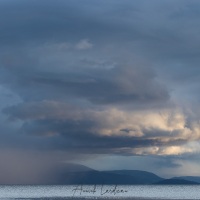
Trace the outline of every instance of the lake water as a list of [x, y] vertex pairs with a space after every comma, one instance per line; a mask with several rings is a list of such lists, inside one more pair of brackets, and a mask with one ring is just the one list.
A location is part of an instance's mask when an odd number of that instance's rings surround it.
[[47, 199], [51, 200], [56, 199], [91, 199], [135, 199], [133, 200], [155, 199], [200, 199], [200, 186], [194, 185], [187, 186], [182, 185], [170, 186], [125, 186], [120, 185], [116, 186], [109, 186], [105, 185], [101, 186], [100, 185], [96, 186], [92, 185], [88, 186], [82, 185], [84, 186], [78, 185], [80, 186], [70, 186], [0, 186], [0, 199], [8, 200], [15, 199]]

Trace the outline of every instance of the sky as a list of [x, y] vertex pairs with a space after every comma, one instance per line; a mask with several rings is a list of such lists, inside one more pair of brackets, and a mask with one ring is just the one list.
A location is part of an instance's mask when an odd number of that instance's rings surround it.
[[[59, 163], [68, 162], [80, 163], [98, 170], [123, 169], [139, 169], [153, 172], [163, 177], [171, 177], [175, 175], [200, 175], [200, 69], [199, 65], [200, 61], [200, 1], [196, 0], [100, 0], [40, 0], [0, 0], [0, 160], [0, 177], [1, 183], [8, 183], [19, 180], [23, 182], [27, 179], [38, 180], [46, 171]], [[25, 172], [27, 176], [22, 177]]]

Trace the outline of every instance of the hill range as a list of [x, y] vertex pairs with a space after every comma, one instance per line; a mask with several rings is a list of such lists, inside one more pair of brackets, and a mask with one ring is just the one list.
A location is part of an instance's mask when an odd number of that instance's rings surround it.
[[178, 177], [174, 177], [169, 179], [165, 179], [156, 175], [156, 174], [150, 172], [138, 170], [119, 170], [99, 171], [95, 170], [82, 165], [72, 164], [68, 164], [57, 167], [59, 168], [53, 169], [56, 170], [52, 173], [54, 178], [49, 178], [48, 182], [42, 182], [39, 184], [48, 184], [65, 185], [84, 184], [88, 185], [90, 184], [94, 184], [98, 185], [99, 184], [112, 185], [116, 184], [121, 185], [175, 185], [183, 185], [181, 184], [187, 185], [200, 184], [200, 177], [188, 176]]

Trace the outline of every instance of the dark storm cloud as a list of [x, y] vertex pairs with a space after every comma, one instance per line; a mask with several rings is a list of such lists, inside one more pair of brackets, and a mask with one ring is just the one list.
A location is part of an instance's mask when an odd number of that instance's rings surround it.
[[[100, 104], [125, 103], [135, 102], [146, 103], [160, 101], [165, 101], [169, 99], [169, 96], [167, 91], [164, 87], [160, 86], [156, 82], [152, 76], [151, 72], [149, 73], [137, 68], [132, 67], [120, 66], [113, 69], [105, 70], [95, 70], [95, 72], [91, 70], [88, 72], [84, 72], [69, 74], [62, 79], [58, 77], [50, 78], [36, 78], [34, 81], [42, 85], [47, 84], [53, 89], [60, 88], [61, 92], [73, 95], [81, 98], [85, 98], [94, 103]], [[89, 74], [84, 76], [84, 73]]]
[[[1, 43], [8, 44], [18, 43], [18, 45], [29, 42], [35, 43], [43, 41], [65, 41], [70, 38], [71, 41], [83, 38], [90, 38], [93, 40], [99, 41], [104, 44], [109, 43], [119, 47], [123, 44], [129, 48], [134, 45], [140, 51], [146, 54], [162, 54], [162, 58], [170, 55], [175, 56], [191, 53], [191, 45], [195, 45], [194, 41], [188, 46], [189, 40], [191, 35], [195, 35], [199, 28], [194, 25], [190, 24], [191, 20], [197, 21], [199, 14], [194, 12], [199, 4], [197, 1], [189, 2], [184, 0], [180, 5], [179, 1], [165, 1], [161, 3], [158, 1], [145, 2], [137, 1], [100, 1], [84, 1], [84, 3], [76, 1], [60, 1], [56, 2], [52, 1], [24, 1], [17, 2], [11, 1], [13, 3], [2, 3], [1, 10]], [[191, 31], [184, 30], [184, 20], [191, 29]], [[156, 18], [157, 15], [161, 18]]]
[[[17, 132], [27, 137], [28, 136], [33, 139], [32, 144], [30, 141], [30, 149], [38, 141], [36, 148], [43, 149], [66, 150], [85, 153], [105, 153], [130, 154], [134, 154], [133, 149], [153, 147], [163, 147], [186, 144], [188, 140], [181, 136], [181, 130], [174, 131], [173, 136], [171, 131], [165, 131], [158, 128], [152, 128], [148, 131], [149, 127], [144, 126], [142, 130], [145, 135], [141, 136], [128, 135], [129, 132], [122, 132], [122, 130], [128, 130], [117, 128], [118, 124], [117, 112], [113, 115], [108, 116], [109, 110], [108, 112], [95, 110], [87, 110], [66, 104], [65, 103], [45, 101], [43, 102], [37, 102], [26, 104], [21, 104], [4, 109], [3, 111], [7, 116], [8, 114], [10, 121], [23, 120], [24, 122]], [[110, 120], [111, 117], [116, 117], [116, 121], [111, 121], [106, 124], [105, 122]], [[110, 135], [105, 135], [104, 130], [109, 130]], [[124, 121], [124, 127], [126, 127], [126, 123], [131, 123]], [[138, 122], [132, 121], [133, 124]], [[129, 129], [131, 133], [133, 130]], [[170, 133], [171, 138], [168, 137]]]
[[[156, 80], [156, 76], [153, 69], [148, 66], [143, 66], [137, 62], [132, 64], [118, 64], [110, 68], [109, 63], [102, 68], [101, 64], [96, 63], [99, 68], [84, 67], [82, 61], [78, 61], [75, 66], [68, 66], [68, 68], [58, 69], [54, 66], [52, 70], [48, 72], [48, 63], [41, 64], [39, 60], [41, 58], [35, 58], [24, 53], [20, 53], [17, 55], [8, 55], [2, 59], [1, 77], [1, 81], [12, 89], [18, 92], [23, 99], [28, 100], [59, 99], [72, 97], [75, 98], [82, 98], [97, 104], [128, 103], [137, 103], [142, 104], [165, 102], [170, 99], [167, 89]], [[65, 59], [65, 65], [68, 65]], [[42, 54], [42, 58], [46, 54]], [[78, 53], [74, 52], [75, 56]]]
[[[24, 45], [30, 47], [47, 42], [65, 41], [75, 42], [83, 38], [89, 38], [96, 43], [97, 48], [95, 51], [99, 54], [103, 54], [104, 49], [98, 49], [98, 46], [111, 46], [108, 54], [122, 57], [129, 60], [134, 54], [150, 59], [156, 60], [156, 62], [160, 61], [158, 68], [171, 78], [171, 75], [176, 76], [172, 79], [185, 81], [185, 76], [191, 80], [199, 74], [197, 68], [199, 60], [198, 36], [199, 30], [198, 21], [200, 16], [197, 11], [199, 5], [199, 1], [168, 1], [153, 1], [149, 2], [145, 1], [100, 1], [87, 1], [83, 3], [75, 1], [59, 1], [55, 3], [54, 1], [22, 1], [1, 2], [1, 37], [0, 41], [3, 47], [12, 47], [17, 42], [15, 53], [20, 49], [18, 48]], [[180, 63], [180, 67], [177, 67], [176, 63]], [[5, 53], [5, 48], [1, 50]]]
[[[38, 40], [41, 41], [51, 39], [55, 39], [59, 37], [63, 37], [65, 34], [70, 33], [69, 28], [73, 29], [73, 25], [76, 26], [76, 24], [72, 21], [76, 22], [76, 19], [74, 11], [72, 11], [70, 4], [69, 4], [63, 8], [63, 7], [59, 2], [55, 4], [53, 1], [42, 1], [39, 3], [36, 1], [28, 1], [30, 2], [24, 1], [17, 2], [15, 1], [1, 3], [1, 32], [2, 36], [1, 39], [1, 43], [13, 45], [13, 43], [19, 45], [22, 43], [29, 41], [34, 42]], [[64, 3], [63, 1], [60, 2]]]
[[[24, 123], [21, 128], [18, 132], [25, 135], [29, 134], [33, 141], [29, 140], [29, 148], [32, 149], [36, 144], [38, 149], [62, 150], [66, 150], [89, 154], [102, 153], [110, 154], [111, 153], [133, 155], [133, 149], [138, 148], [152, 147], [154, 146], [161, 147], [177, 145], [181, 145], [187, 143], [187, 140], [180, 138], [173, 138], [169, 141], [162, 141], [162, 138], [140, 137], [129, 136], [123, 135], [117, 136], [106, 136], [94, 133], [90, 130], [97, 125], [97, 122], [87, 120], [77, 121], [68, 121], [44, 120], [37, 120], [29, 122]], [[159, 135], [162, 135], [161, 131]], [[154, 130], [151, 131], [154, 132]]]
[[[85, 148], [87, 153], [91, 150], [102, 152], [123, 152], [123, 148], [130, 149], [155, 146], [164, 147], [184, 144], [189, 140], [188, 134], [194, 130], [191, 124], [188, 130], [185, 125], [189, 117], [180, 114], [176, 119], [154, 115], [146, 116], [149, 109], [153, 113], [160, 109], [174, 108], [172, 94], [170, 89], [178, 90], [181, 81], [190, 80], [188, 84], [197, 84], [197, 79], [193, 81], [194, 76], [198, 77], [199, 71], [196, 67], [199, 60], [199, 29], [198, 24], [200, 16], [195, 8], [200, 6], [198, 1], [123, 1], [62, 1], [2, 1], [0, 8], [0, 59], [0, 83], [5, 87], [10, 89], [20, 97], [22, 103], [17, 102], [6, 106], [1, 114], [8, 117], [10, 121], [21, 123], [21, 126], [16, 128], [16, 134], [22, 135], [29, 145], [30, 140], [34, 141], [32, 146], [44, 144], [48, 148], [56, 149]], [[133, 114], [141, 108], [143, 112], [144, 119]], [[98, 111], [107, 110], [113, 113], [108, 117], [109, 113], [99, 114]], [[124, 112], [108, 110], [113, 107], [117, 109], [121, 108]], [[155, 155], [158, 151], [151, 150]], [[51, 101], [62, 102], [57, 104]], [[29, 134], [31, 139], [26, 139]], [[176, 95], [181, 99], [182, 95]], [[176, 121], [175, 125], [170, 121]], [[180, 63], [179, 67], [175, 63]]]
[[[3, 1], [0, 11], [1, 15], [1, 43], [5, 45], [6, 44], [18, 44], [26, 42], [38, 42], [52, 40], [57, 41], [62, 40], [66, 40], [68, 37], [72, 40], [82, 37], [84, 38], [87, 37], [94, 38], [99, 37], [100, 34], [107, 35], [107, 34], [111, 35], [114, 31], [116, 35], [122, 34], [126, 35], [122, 29], [116, 24], [114, 24], [112, 19], [108, 20], [102, 17], [104, 10], [98, 10], [99, 2], [91, 2], [89, 1], [85, 4], [75, 1], [59, 1], [55, 3], [55, 1], [40, 1], [39, 3], [36, 1], [22, 1], [18, 2], [12, 1], [8, 3]], [[109, 10], [112, 9], [112, 3], [106, 12], [106, 14], [109, 14]], [[103, 9], [107, 7], [104, 1], [103, 5]], [[96, 8], [98, 15], [93, 12]]]
[[[18, 47], [29, 43], [36, 44], [44, 42], [59, 41], [75, 41], [84, 38], [89, 38], [96, 42], [99, 46], [108, 45], [113, 46], [114, 50], [110, 51], [109, 54], [116, 54], [117, 58], [119, 53], [128, 59], [135, 54], [143, 55], [147, 58], [155, 59], [167, 62], [174, 60], [177, 62], [198, 62], [199, 49], [197, 44], [199, 28], [198, 23], [199, 15], [197, 9], [199, 5], [198, 1], [163, 1], [164, 2], [154, 1], [149, 2], [143, 1], [112, 1], [108, 2], [88, 1], [82, 3], [75, 1], [58, 1], [55, 5], [54, 1], [43, 1], [39, 3], [36, 1], [21, 1], [17, 3], [12, 0], [12, 6], [8, 3], [2, 3], [1, 10], [1, 28], [2, 30], [1, 43], [9, 44], [12, 46], [14, 41], [19, 43]], [[180, 70], [175, 68], [175, 73]], [[170, 71], [176, 66], [172, 66]]]

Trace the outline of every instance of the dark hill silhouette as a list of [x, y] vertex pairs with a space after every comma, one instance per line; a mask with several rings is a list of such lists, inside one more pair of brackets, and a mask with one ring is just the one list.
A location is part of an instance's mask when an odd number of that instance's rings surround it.
[[173, 177], [173, 179], [179, 179], [183, 180], [184, 178], [184, 180], [193, 181], [199, 183], [200, 183], [200, 177], [198, 176], [183, 176], [179, 177]]
[[55, 184], [108, 184], [106, 185], [113, 184], [119, 184], [124, 185], [133, 184], [149, 184], [144, 181], [139, 180], [141, 179], [136, 179], [133, 177], [129, 175], [116, 174], [112, 173], [95, 171], [89, 171], [87, 172], [78, 172], [70, 173], [68, 172], [60, 174], [61, 175], [57, 177], [57, 180]]
[[134, 180], [138, 180], [138, 184], [149, 184], [161, 181], [162, 180], [164, 179], [158, 176], [153, 173], [139, 170], [113, 170], [111, 171], [107, 171], [105, 172], [111, 173], [124, 175], [128, 175], [134, 178]]
[[182, 179], [183, 180], [179, 179], [171, 178], [173, 179], [167, 179], [160, 181], [154, 184], [163, 185], [194, 185], [199, 184], [199, 183], [192, 181], [190, 181]]
[[139, 184], [151, 184], [162, 180], [164, 179], [152, 173], [138, 170], [121, 170], [103, 171], [99, 171], [86, 167], [82, 165], [66, 163], [62, 163], [62, 165], [58, 165], [54, 170], [54, 177], [53, 177], [48, 180], [49, 184], [108, 184], [106, 185], [115, 184], [128, 185], [128, 184], [132, 185]]
[[[185, 185], [198, 184], [197, 182], [189, 180], [185, 180], [183, 177], [167, 179], [164, 179], [160, 177], [153, 173], [144, 171], [136, 170], [118, 170], [102, 171], [98, 171], [82, 165], [67, 163], [62, 163], [60, 166], [60, 164], [54, 169], [53, 176], [50, 177], [47, 182], [43, 182], [42, 184], [55, 184], [62, 185], [67, 184], [65, 185], [76, 184], [93, 184], [122, 185], [139, 185], [139, 184], [143, 185], [147, 184], [166, 185]], [[193, 177], [193, 179], [197, 178], [199, 177]]]
[[[160, 177], [153, 173], [144, 171], [136, 170], [121, 170], [99, 171], [90, 168], [83, 165], [68, 163], [57, 163], [56, 165], [44, 172], [46, 174], [42, 174], [41, 178], [34, 182], [33, 184], [38, 185], [79, 185], [83, 184], [88, 185], [102, 185], [100, 184], [109, 185], [149, 185], [154, 185], [152, 184], [161, 185], [178, 185], [183, 184], [187, 185], [196, 184], [200, 184], [198, 181], [200, 181], [200, 177], [180, 177], [168, 179], [164, 179]], [[31, 180], [27, 180], [26, 182], [22, 182], [18, 181], [17, 185], [18, 184], [32, 184]], [[15, 184], [17, 183], [9, 183], [11, 184]]]

